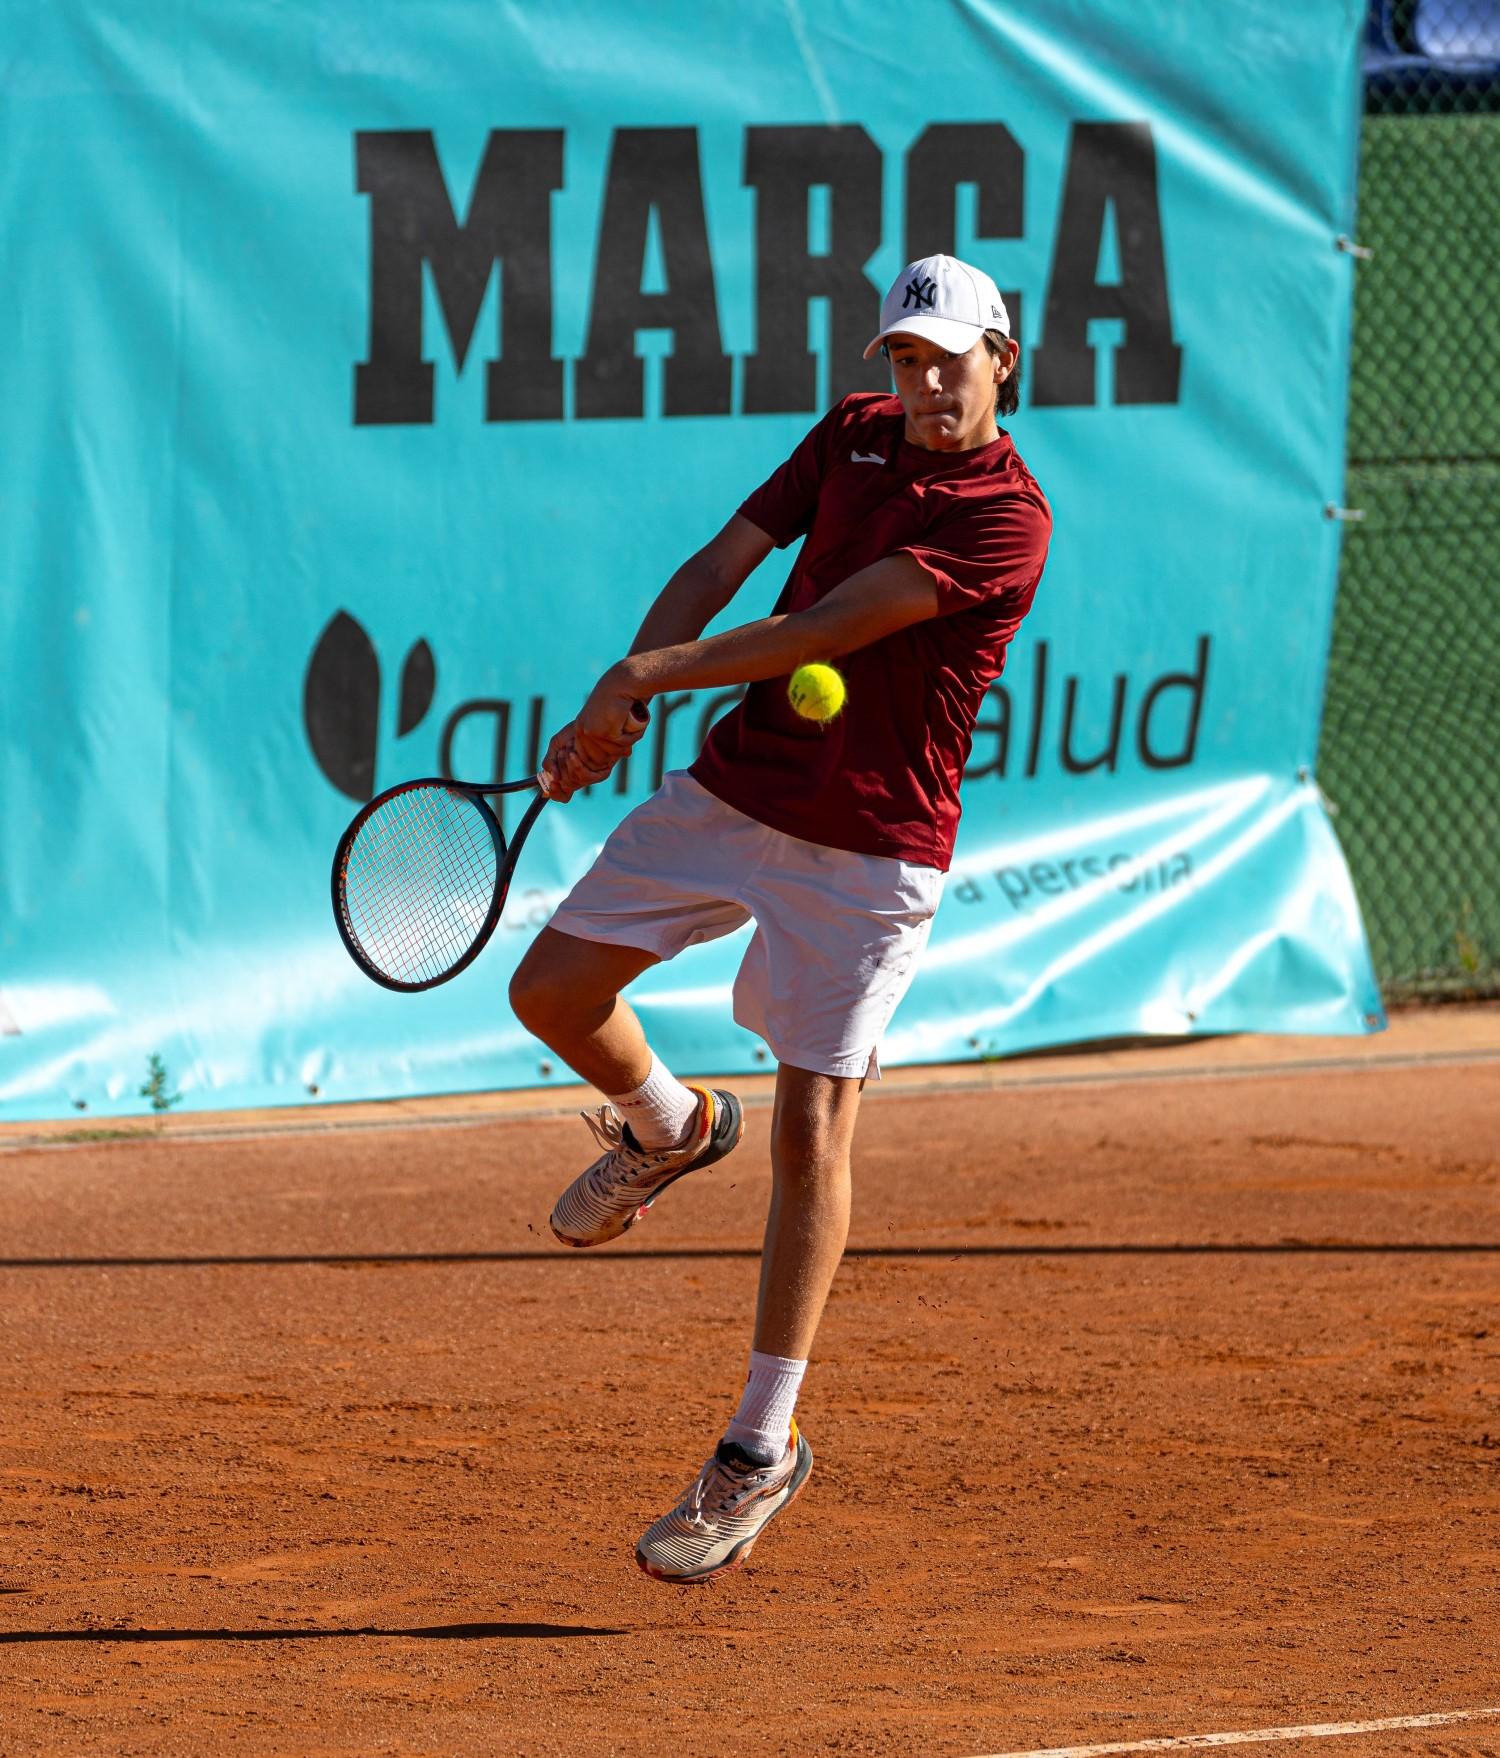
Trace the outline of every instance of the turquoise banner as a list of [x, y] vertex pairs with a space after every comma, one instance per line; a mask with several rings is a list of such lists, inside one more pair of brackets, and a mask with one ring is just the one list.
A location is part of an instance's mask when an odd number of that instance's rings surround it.
[[[1126, 1034], [1375, 1030], [1381, 1015], [1354, 896], [1312, 774], [1336, 571], [1350, 299], [1360, 3], [1121, 0], [830, 0], [827, 5], [513, 4], [56, 4], [0, 7], [0, 305], [8, 336], [0, 493], [0, 1116], [140, 1113], [152, 1057], [186, 1109], [536, 1084], [566, 1078], [509, 1015], [504, 987], [522, 948], [625, 810], [693, 754], [726, 697], [664, 698], [627, 774], [541, 819], [495, 942], [464, 977], [419, 998], [383, 993], [354, 971], [334, 932], [326, 886], [333, 843], [358, 802], [403, 776], [523, 774], [600, 670], [622, 652], [660, 583], [788, 453], [834, 396], [881, 380], [860, 357], [886, 284], [909, 257], [951, 249], [993, 273], [1018, 317], [1024, 396], [1009, 429], [1055, 508], [1052, 562], [975, 739], [957, 861], [927, 961], [884, 1046], [885, 1062], [953, 1060]], [[682, 1072], [755, 1069], [768, 1053], [728, 1017], [739, 939], [697, 949], [640, 982], [635, 998], [666, 1061]], [[725, 620], [763, 615], [784, 576], [785, 555], [753, 578]]]

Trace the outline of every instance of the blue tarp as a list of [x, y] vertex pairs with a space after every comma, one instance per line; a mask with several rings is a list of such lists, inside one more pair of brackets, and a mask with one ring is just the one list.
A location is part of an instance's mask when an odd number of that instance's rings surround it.
[[[1057, 529], [1046, 581], [976, 735], [957, 861], [926, 964], [895, 1022], [883, 1060], [940, 1061], [1134, 1033], [1372, 1030], [1381, 1016], [1355, 900], [1312, 774], [1335, 584], [1352, 268], [1333, 240], [1352, 229], [1361, 5], [1241, 0], [1202, 28], [1176, 0], [934, 0], [919, 11], [863, 0], [819, 5], [394, 5], [59, 4], [6, 10], [0, 69], [0, 302], [10, 343], [0, 415], [0, 1116], [132, 1111], [152, 1053], [193, 1108], [533, 1084], [545, 1053], [508, 1014], [504, 982], [528, 939], [628, 805], [690, 756], [724, 699], [665, 700], [625, 783], [544, 813], [496, 942], [463, 978], [422, 998], [385, 994], [356, 973], [334, 934], [326, 888], [331, 849], [357, 801], [404, 775], [520, 773], [633, 631], [666, 575], [779, 463], [834, 395], [879, 380], [859, 358], [885, 285], [909, 256], [949, 248], [990, 270], [1018, 310], [1025, 392], [1010, 431], [1053, 502]], [[651, 973], [634, 993], [663, 1058], [682, 1072], [759, 1067], [767, 1053], [728, 1017], [738, 937]], [[726, 619], [763, 614], [787, 566], [773, 557]]]

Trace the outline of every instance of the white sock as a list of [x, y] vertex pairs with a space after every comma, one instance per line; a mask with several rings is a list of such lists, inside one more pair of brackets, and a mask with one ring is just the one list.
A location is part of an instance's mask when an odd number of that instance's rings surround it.
[[678, 1081], [653, 1054], [647, 1078], [639, 1087], [623, 1095], [608, 1095], [611, 1103], [630, 1128], [635, 1138], [644, 1148], [661, 1148], [675, 1146], [684, 1141], [700, 1103], [699, 1095]]
[[792, 1417], [808, 1362], [752, 1351], [747, 1385], [735, 1415], [725, 1432], [724, 1439], [735, 1443], [754, 1455], [779, 1460], [787, 1448]]

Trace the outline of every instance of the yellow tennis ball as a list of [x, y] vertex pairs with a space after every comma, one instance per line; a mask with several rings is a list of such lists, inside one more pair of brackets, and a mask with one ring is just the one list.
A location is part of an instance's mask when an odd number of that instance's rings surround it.
[[818, 722], [827, 722], [839, 714], [846, 702], [846, 686], [843, 677], [832, 665], [811, 662], [796, 669], [789, 680], [788, 697], [792, 707], [800, 715]]

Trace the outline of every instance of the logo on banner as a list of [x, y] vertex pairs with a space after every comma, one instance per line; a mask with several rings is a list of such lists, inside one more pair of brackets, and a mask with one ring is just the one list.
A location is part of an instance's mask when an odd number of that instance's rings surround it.
[[[383, 675], [378, 654], [366, 630], [354, 617], [341, 610], [328, 622], [313, 651], [303, 681], [303, 726], [318, 767], [335, 788], [358, 802], [369, 801], [375, 794]], [[435, 659], [429, 643], [421, 638], [408, 650], [401, 667], [396, 735], [405, 736], [421, 724], [432, 704], [436, 683]]]
[[[892, 166], [864, 126], [753, 125], [743, 133], [744, 184], [755, 192], [753, 231], [715, 253], [697, 127], [615, 127], [603, 165], [591, 263], [560, 256], [552, 222], [555, 196], [595, 182], [596, 170], [560, 129], [493, 128], [470, 188], [452, 187], [432, 129], [361, 130], [354, 134], [355, 193], [367, 203], [367, 354], [353, 364], [355, 426], [434, 423], [437, 367], [429, 317], [440, 320], [453, 370], [463, 372], [488, 310], [483, 413], [487, 422], [644, 419], [648, 368], [657, 377], [663, 418], [815, 412], [821, 397], [889, 387], [881, 362], [864, 360], [864, 346], [878, 324], [880, 293], [863, 266], [881, 246], [887, 177], [901, 180], [910, 226], [889, 248], [900, 262], [955, 248], [960, 189], [976, 188], [987, 241], [1027, 240], [1026, 150], [1002, 122], [931, 123]], [[1175, 339], [1153, 129], [1147, 120], [1084, 120], [1066, 127], [1066, 164], [1056, 208], [1034, 220], [1048, 236], [1025, 254], [1051, 263], [1046, 286], [1026, 296], [1046, 311], [1045, 332], [1030, 351], [1025, 379], [1032, 408], [1177, 404], [1183, 351]], [[571, 360], [554, 353], [556, 288], [592, 286], [582, 352]], [[736, 366], [718, 316], [722, 305], [752, 305], [754, 346]], [[934, 310], [937, 284], [918, 276], [907, 283], [903, 309]], [[816, 198], [826, 202], [828, 235], [851, 245], [816, 249], [809, 224]], [[636, 350], [641, 331], [666, 332], [672, 347], [650, 364]], [[808, 339], [811, 303], [827, 309], [816, 345]], [[1021, 336], [1022, 293], [1003, 293]], [[1100, 319], [1119, 324], [1118, 341], [1099, 340]]]
[[[538, 770], [547, 738], [565, 719], [539, 693], [520, 698], [477, 696], [461, 700], [444, 716], [437, 739], [436, 767], [430, 756], [414, 757], [396, 774], [378, 775], [384, 720], [384, 673], [375, 645], [367, 629], [349, 612], [340, 609], [323, 629], [310, 657], [303, 680], [303, 725], [311, 754], [327, 782], [349, 798], [364, 804], [384, 785], [428, 773], [477, 781], [514, 779]], [[653, 733], [633, 777], [629, 757], [617, 767], [610, 785], [616, 795], [655, 791], [669, 765], [692, 760], [714, 721], [743, 696], [743, 686], [719, 690], [667, 692], [653, 701]], [[431, 644], [423, 637], [410, 646], [401, 664], [395, 723], [396, 738], [405, 738], [425, 722], [436, 696], [437, 668]]]
[[[1105, 691], [1079, 674], [1058, 674], [1047, 639], [1030, 645], [1030, 666], [991, 686], [977, 720], [966, 780], [1029, 780], [1043, 773], [1114, 775], [1130, 757], [1146, 772], [1189, 768], [1196, 759], [1210, 670], [1211, 639], [1199, 635], [1190, 666], [1143, 679], [1116, 672]], [[383, 670], [374, 643], [359, 620], [340, 609], [317, 640], [303, 679], [303, 721], [310, 750], [324, 776], [338, 791], [363, 804], [376, 794], [382, 720]], [[564, 719], [537, 693], [527, 698], [476, 696], [461, 701], [445, 715], [439, 735], [436, 773], [475, 780], [510, 779], [538, 768], [548, 736]], [[695, 758], [714, 721], [743, 696], [743, 687], [718, 691], [666, 692], [653, 703], [649, 788], [659, 786], [666, 767]], [[400, 739], [423, 724], [436, 698], [437, 667], [431, 644], [423, 637], [410, 646], [401, 664], [395, 727]], [[615, 792], [630, 791], [628, 763], [615, 772]], [[387, 784], [432, 767], [427, 761], [385, 778]], [[462, 744], [461, 764], [453, 765], [457, 745]], [[1085, 722], [1095, 726], [1091, 749]]]

